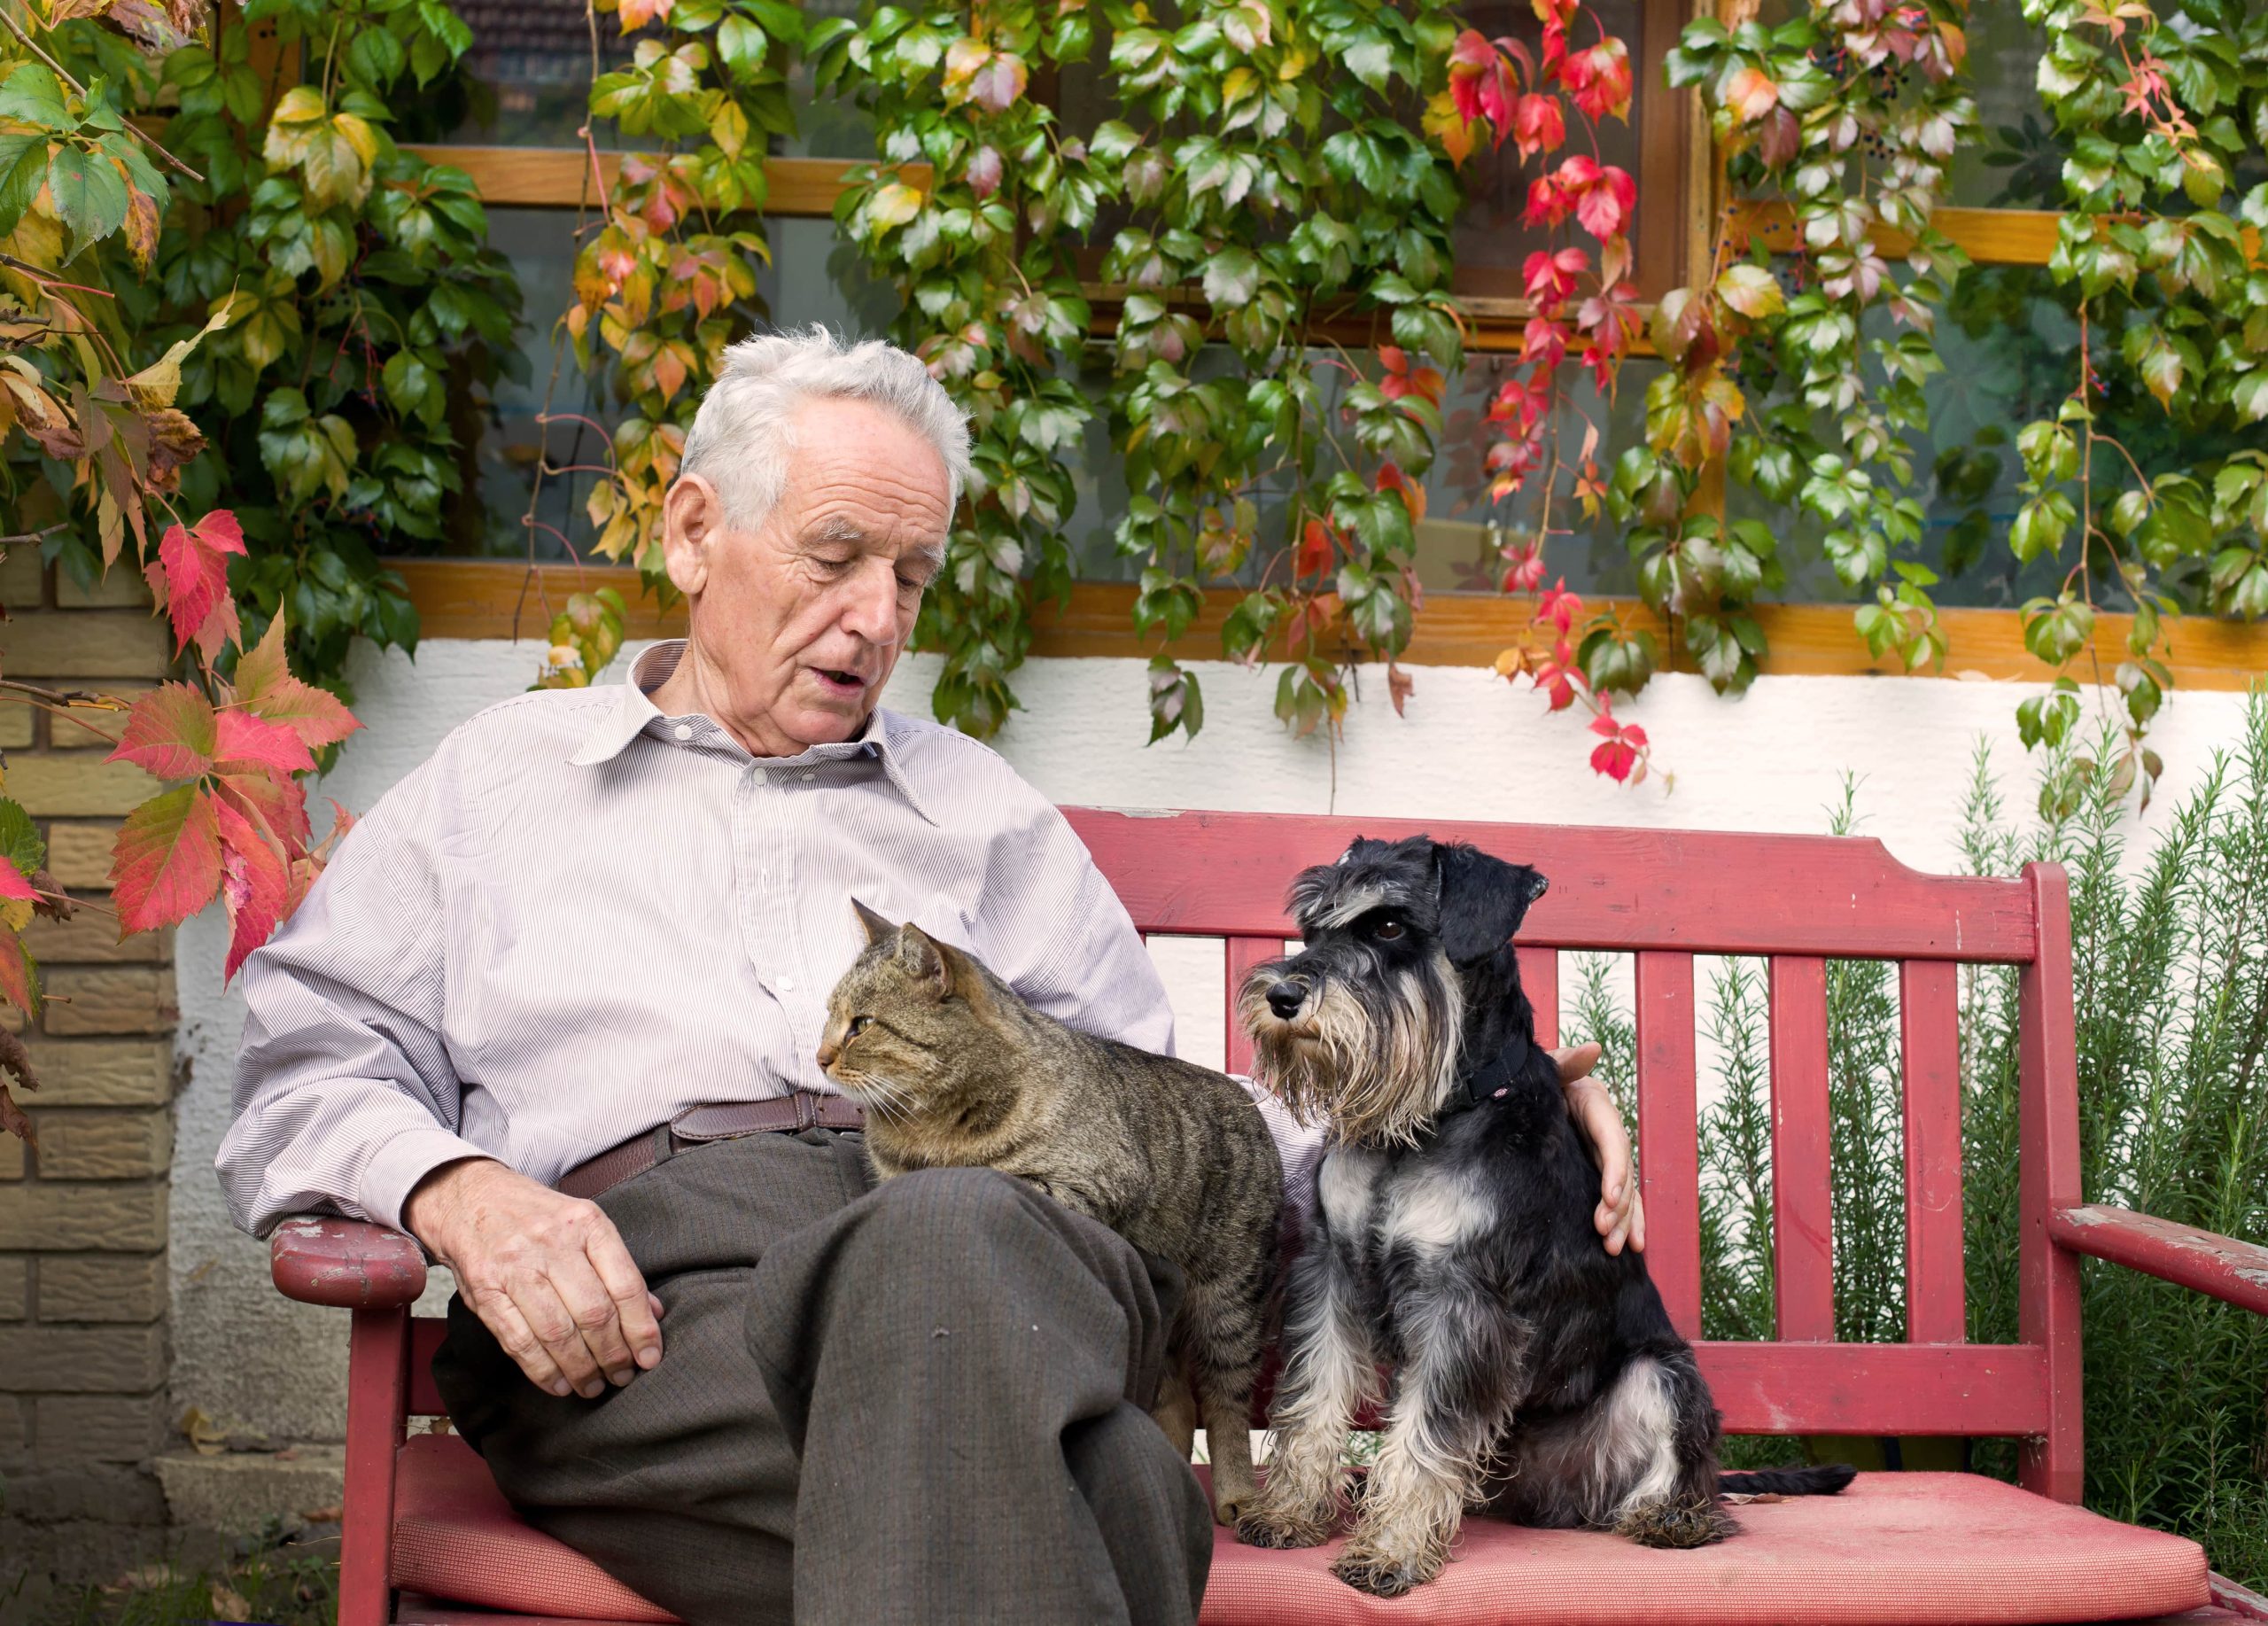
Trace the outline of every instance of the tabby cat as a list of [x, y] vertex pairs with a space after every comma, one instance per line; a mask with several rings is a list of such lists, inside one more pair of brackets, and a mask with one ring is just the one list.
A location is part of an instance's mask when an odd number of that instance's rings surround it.
[[[1033, 1008], [972, 956], [908, 924], [899, 927], [858, 904], [869, 944], [832, 992], [819, 1064], [866, 1113], [866, 1152], [879, 1179], [931, 1166], [988, 1166], [1027, 1180], [1064, 1204], [1108, 1225], [1138, 1249], [1172, 1261], [1185, 1274], [1185, 1292], [1169, 1340], [1169, 1369], [1183, 1374], [1209, 1440], [1215, 1517], [1231, 1526], [1255, 1491], [1248, 1426], [1281, 1195], [1281, 1165], [1258, 1109], [1225, 1075], [1075, 1030]], [[1169, 1393], [1160, 1419], [1175, 1434], [1174, 1404], [1185, 1397]]]

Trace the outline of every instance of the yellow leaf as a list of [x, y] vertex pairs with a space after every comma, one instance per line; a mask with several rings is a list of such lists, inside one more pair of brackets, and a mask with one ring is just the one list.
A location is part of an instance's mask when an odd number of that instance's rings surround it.
[[1744, 261], [1729, 266], [1717, 279], [1715, 292], [1727, 306], [1743, 316], [1757, 320], [1768, 317], [1784, 309], [1784, 294], [1776, 278], [1767, 268]]
[[895, 182], [878, 189], [866, 207], [872, 235], [878, 237], [889, 229], [910, 222], [920, 212], [925, 195], [918, 189], [900, 182]]
[[1446, 89], [1431, 97], [1420, 121], [1425, 133], [1435, 139], [1454, 164], [1460, 167], [1472, 152], [1474, 144], [1472, 126], [1457, 110], [1453, 93]]
[[171, 346], [159, 361], [124, 380], [138, 405], [148, 410], [173, 406], [181, 384], [180, 364], [201, 338], [229, 325], [235, 294], [215, 301], [206, 324], [198, 332]]

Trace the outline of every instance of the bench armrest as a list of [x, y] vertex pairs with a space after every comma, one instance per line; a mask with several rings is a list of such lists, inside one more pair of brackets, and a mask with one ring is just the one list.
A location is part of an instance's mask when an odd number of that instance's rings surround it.
[[410, 1305], [423, 1291], [428, 1269], [419, 1243], [402, 1232], [368, 1222], [322, 1215], [306, 1215], [284, 1220], [271, 1235], [271, 1277], [276, 1288], [288, 1297], [304, 1303], [353, 1309], [383, 1309]]
[[2268, 1248], [2109, 1205], [2095, 1204], [2050, 1210], [2047, 1230], [2052, 1240], [2062, 1247], [2129, 1267], [2263, 1314], [2268, 1314]]

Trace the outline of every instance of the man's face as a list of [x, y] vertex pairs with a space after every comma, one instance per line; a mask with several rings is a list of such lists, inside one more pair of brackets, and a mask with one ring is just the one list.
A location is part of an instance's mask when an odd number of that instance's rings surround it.
[[691, 601], [690, 651], [677, 677], [693, 680], [698, 704], [757, 755], [793, 755], [808, 745], [853, 738], [866, 724], [914, 622], [922, 593], [940, 565], [950, 523], [948, 471], [936, 448], [886, 409], [854, 400], [819, 400], [800, 408], [784, 491], [772, 510], [752, 532], [728, 526], [712, 487], [697, 475], [680, 479], [665, 502], [665, 553], [672, 579]]

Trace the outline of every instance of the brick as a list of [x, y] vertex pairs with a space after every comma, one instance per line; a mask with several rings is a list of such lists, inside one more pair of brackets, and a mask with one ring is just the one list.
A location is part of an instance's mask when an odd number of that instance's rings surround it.
[[39, 1112], [33, 1116], [39, 1137], [38, 1166], [42, 1179], [107, 1180], [149, 1178], [169, 1171], [172, 1150], [171, 1113], [159, 1109], [136, 1112]]
[[29, 1308], [29, 1260], [21, 1256], [0, 1256], [0, 1323], [27, 1319]]
[[19, 1393], [148, 1395], [166, 1380], [166, 1337], [162, 1326], [89, 1328], [47, 1326], [21, 1326], [0, 1328], [0, 1389]]
[[50, 826], [48, 835], [48, 868], [59, 884], [67, 889], [108, 890], [111, 884], [109, 877], [113, 847], [118, 829], [116, 822], [80, 823], [58, 821]]
[[12, 1134], [0, 1131], [0, 1180], [15, 1180], [24, 1178], [27, 1166], [25, 1145]]
[[172, 931], [167, 930], [144, 932], [119, 940], [116, 921], [106, 913], [82, 908], [65, 923], [36, 918], [24, 934], [25, 943], [43, 968], [78, 963], [160, 963], [172, 959]]
[[12, 699], [0, 699], [0, 749], [18, 750], [29, 747], [33, 744], [35, 710]]
[[148, 1323], [162, 1319], [168, 1306], [166, 1261], [163, 1254], [141, 1256], [50, 1256], [40, 1259], [37, 1288], [38, 1319], [52, 1322]]
[[4, 604], [19, 619], [39, 608], [44, 602], [47, 569], [36, 543], [25, 543], [8, 548], [4, 559], [0, 559], [0, 604]]
[[27, 1039], [27, 1047], [43, 1085], [35, 1099], [42, 1108], [94, 1106], [151, 1106], [167, 1104], [172, 1098], [173, 1049], [168, 1039], [60, 1039], [42, 1035]]
[[165, 624], [155, 616], [132, 610], [94, 610], [26, 617], [0, 626], [0, 646], [6, 670], [41, 673], [81, 683], [104, 678], [162, 678], [168, 669], [171, 649]]
[[0, 1463], [27, 1459], [29, 1451], [28, 1420], [30, 1409], [29, 1403], [12, 1396], [0, 1396]]
[[[151, 1253], [166, 1246], [168, 1194], [165, 1184], [131, 1185], [42, 1180], [0, 1186], [0, 1237], [7, 1238], [12, 1250], [27, 1251]], [[0, 1384], [7, 1384], [8, 1361], [0, 1358]]]
[[170, 1029], [178, 1020], [172, 971], [167, 967], [120, 967], [101, 969], [63, 968], [46, 976], [43, 1024], [48, 1034], [66, 1037], [155, 1032]]
[[33, 1456], [36, 1462], [58, 1466], [85, 1462], [134, 1462], [162, 1450], [172, 1431], [164, 1414], [167, 1402], [162, 1393], [140, 1396], [42, 1396], [33, 1402]]
[[121, 564], [108, 571], [89, 587], [82, 587], [72, 572], [66, 569], [56, 572], [56, 605], [63, 611], [74, 611], [93, 608], [148, 607], [154, 602], [146, 580], [134, 571]]
[[50, 754], [19, 755], [7, 763], [4, 790], [35, 817], [122, 817], [165, 787], [133, 763], [107, 761], [91, 753], [72, 751]]
[[[82, 1520], [113, 1530], [120, 1524], [164, 1525], [167, 1515], [162, 1488], [153, 1474], [124, 1465], [88, 1464], [71, 1467], [52, 1467], [10, 1476], [8, 1512], [27, 1527], [65, 1525]], [[9, 1552], [11, 1559], [27, 1544], [17, 1544], [12, 1533], [0, 1530], [0, 1549]]]
[[[52, 749], [75, 751], [98, 748], [105, 751], [112, 748], [104, 735], [116, 735], [123, 727], [123, 714], [89, 708], [74, 708], [73, 715], [82, 718], [89, 727], [82, 727], [66, 717], [50, 712], [46, 714], [47, 742]], [[98, 693], [128, 702], [149, 690], [151, 684], [103, 680], [95, 686]], [[75, 687], [73, 682], [61, 681], [42, 686], [63, 689]]]

